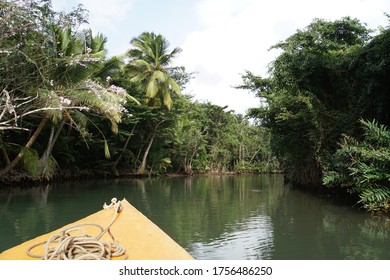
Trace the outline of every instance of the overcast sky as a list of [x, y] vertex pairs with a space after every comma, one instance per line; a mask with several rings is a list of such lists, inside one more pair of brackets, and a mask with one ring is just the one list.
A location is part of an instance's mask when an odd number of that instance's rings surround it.
[[94, 31], [103, 33], [108, 39], [109, 56], [122, 54], [130, 48], [129, 41], [146, 30], [161, 34], [169, 41], [172, 47], [179, 47], [183, 49], [175, 61], [176, 65], [186, 67], [187, 71], [197, 71], [196, 77], [187, 88], [187, 93], [194, 95], [195, 100], [208, 101], [221, 106], [227, 106], [238, 113], [245, 113], [246, 109], [258, 106], [259, 100], [254, 95], [242, 90], [233, 89], [232, 86], [240, 84], [241, 80], [240, 74], [248, 70], [260, 75], [267, 75], [267, 66], [277, 55], [277, 51], [268, 51], [269, 47], [293, 34], [298, 29], [302, 29], [312, 22], [314, 18], [333, 20], [346, 16], [359, 19], [370, 28], [375, 30], [380, 26], [388, 26], [384, 12], [390, 13], [390, 0], [273, 0], [114, 0], [52, 0], [55, 11], [68, 10], [81, 3], [89, 12], [89, 25]]

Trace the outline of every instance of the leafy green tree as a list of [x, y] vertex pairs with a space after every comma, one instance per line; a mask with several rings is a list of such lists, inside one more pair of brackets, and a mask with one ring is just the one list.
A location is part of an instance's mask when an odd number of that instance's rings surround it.
[[348, 95], [350, 102], [349, 108], [356, 121], [360, 118], [371, 120], [376, 119], [380, 124], [390, 125], [390, 96], [389, 92], [390, 84], [390, 54], [388, 51], [390, 47], [390, 29], [385, 29], [371, 40], [367, 45], [355, 51], [346, 62], [344, 68], [344, 73], [343, 77], [346, 83]]
[[265, 128], [259, 125], [253, 125], [249, 123], [248, 119], [238, 115], [238, 121], [236, 127], [236, 132], [239, 140], [238, 155], [236, 158], [234, 170], [239, 173], [252, 173], [256, 172], [260, 173], [273, 172], [279, 172], [279, 166], [277, 161], [271, 150], [270, 135], [269, 131]]
[[206, 133], [206, 142], [207, 140], [206, 150], [209, 160], [207, 170], [214, 173], [226, 172], [232, 170], [234, 165], [234, 159], [238, 150], [238, 138], [235, 129], [237, 122], [237, 117], [232, 111], [225, 111], [227, 107], [222, 107], [209, 103], [204, 103], [201, 107], [206, 117], [203, 121], [202, 128]]
[[354, 78], [347, 78], [346, 66], [356, 54], [358, 50], [365, 47], [371, 38], [370, 31], [358, 20], [347, 17], [334, 21], [316, 19], [304, 29], [297, 32], [285, 40], [271, 47], [281, 49], [282, 53], [275, 59], [270, 68], [270, 78], [257, 77], [249, 72], [243, 75], [243, 84], [240, 88], [253, 90], [264, 102], [265, 106], [251, 110], [251, 115], [261, 120], [262, 124], [271, 130], [271, 146], [279, 159], [288, 179], [298, 186], [317, 189], [321, 186], [322, 168], [325, 158], [336, 150], [338, 140], [343, 132], [347, 132], [355, 129], [355, 122], [359, 117], [351, 112], [356, 109], [352, 95], [349, 91], [351, 86], [345, 82]]
[[175, 110], [177, 110], [177, 116], [175, 119], [175, 123], [172, 134], [173, 155], [174, 163], [178, 166], [177, 170], [182, 170], [188, 174], [192, 174], [196, 171], [202, 170], [202, 165], [198, 165], [197, 162], [201, 158], [205, 158], [206, 140], [206, 131], [203, 129], [202, 124], [207, 117], [201, 107], [202, 105], [197, 102], [192, 101], [190, 97], [183, 97], [175, 101]]
[[214, 173], [229, 172], [266, 172], [277, 169], [274, 158], [270, 151], [269, 138], [268, 134], [264, 128], [250, 124], [243, 116], [237, 115], [232, 111], [226, 111], [226, 108], [208, 103], [201, 103], [192, 101], [190, 96], [189, 99], [179, 99], [174, 102], [178, 108], [177, 115], [173, 132], [173, 164], [180, 170], [188, 174], [208, 172]]

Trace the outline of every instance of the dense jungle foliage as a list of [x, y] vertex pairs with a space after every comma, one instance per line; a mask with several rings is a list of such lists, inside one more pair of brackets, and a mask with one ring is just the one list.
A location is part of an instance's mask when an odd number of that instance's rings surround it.
[[308, 26], [272, 47], [281, 50], [281, 54], [272, 63], [269, 70], [269, 77], [260, 77], [248, 71], [242, 76], [243, 84], [237, 87], [254, 91], [264, 102], [265, 106], [251, 109], [250, 115], [256, 118], [260, 124], [271, 131], [271, 148], [277, 156], [288, 180], [293, 184], [307, 189], [316, 190], [326, 186], [359, 196], [358, 201], [368, 210], [388, 211], [390, 206], [390, 139], [388, 127], [390, 123], [390, 33], [388, 26], [375, 34], [357, 19], [346, 17], [335, 21], [316, 19]]
[[0, 159], [0, 181], [5, 182], [24, 180], [46, 180], [79, 176], [138, 174], [159, 174], [169, 172], [179, 172], [187, 174], [209, 172], [266, 172], [278, 170], [278, 163], [270, 151], [270, 134], [266, 128], [251, 125], [248, 119], [225, 108], [208, 103], [199, 103], [185, 93], [186, 84], [194, 77], [194, 73], [187, 73], [184, 67], [173, 67], [172, 62], [181, 51], [178, 47], [169, 51], [169, 43], [162, 35], [146, 32], [130, 39], [129, 51], [121, 57], [107, 57], [105, 46], [107, 39], [103, 34], [94, 34], [87, 26], [87, 12], [81, 5], [69, 13], [55, 12], [49, 0], [39, 1], [0, 1]]
[[173, 67], [173, 61], [180, 52], [180, 48], [169, 49], [169, 43], [161, 34], [146, 32], [129, 39], [129, 51], [120, 57], [107, 57], [105, 46], [107, 38], [88, 29], [88, 13], [81, 5], [68, 13], [53, 11], [50, 0], [20, 1], [0, 1], [0, 181], [7, 182], [25, 180], [48, 180], [78, 176], [180, 173], [273, 172], [281, 169], [292, 184], [306, 189], [317, 190], [326, 187], [356, 195], [356, 200], [369, 211], [388, 211], [390, 199], [389, 147], [390, 100], [390, 31], [388, 26], [374, 32], [357, 19], [347, 17], [333, 21], [314, 19], [310, 25], [270, 48], [280, 50], [280, 55], [271, 63], [268, 77], [260, 77], [248, 71], [242, 76], [243, 82], [236, 88], [254, 91], [262, 101], [263, 106], [250, 109], [248, 116], [238, 115], [224, 107], [196, 101], [185, 92], [187, 83], [195, 77], [195, 73], [188, 73], [184, 66]]

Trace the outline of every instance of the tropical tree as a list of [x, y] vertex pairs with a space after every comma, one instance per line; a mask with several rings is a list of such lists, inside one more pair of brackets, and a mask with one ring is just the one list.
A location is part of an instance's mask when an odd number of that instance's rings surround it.
[[[163, 103], [169, 110], [172, 108], [172, 100], [171, 93], [179, 94], [181, 91], [179, 86], [169, 74], [169, 66], [173, 58], [182, 50], [179, 48], [175, 48], [170, 52], [168, 52], [169, 43], [163, 36], [148, 32], [145, 32], [131, 40], [132, 47], [128, 52], [129, 62], [126, 66], [126, 70], [132, 81], [138, 84], [145, 93], [145, 104], [154, 107], [161, 107]], [[146, 163], [148, 154], [157, 134], [159, 127], [167, 120], [163, 118], [154, 122], [152, 130], [148, 137], [148, 143], [145, 148], [141, 163], [137, 172], [141, 174], [145, 173]]]
[[[0, 75], [4, 78], [1, 85], [2, 100], [1, 109], [0, 127], [7, 130], [14, 130], [23, 118], [23, 124], [28, 123], [30, 127], [17, 128], [23, 130], [35, 130], [28, 141], [12, 161], [7, 161], [6, 165], [0, 172], [0, 176], [4, 175], [16, 166], [25, 155], [29, 155], [28, 161], [30, 169], [34, 174], [49, 177], [54, 173], [48, 171], [48, 166], [55, 166], [50, 155], [61, 131], [66, 122], [79, 130], [76, 119], [85, 116], [82, 112], [91, 111], [109, 119], [112, 125], [112, 131], [117, 132], [117, 125], [121, 118], [128, 95], [123, 89], [112, 85], [105, 86], [96, 79], [97, 75], [102, 75], [109, 68], [113, 66], [112, 59], [105, 64], [104, 57], [105, 52], [104, 45], [106, 39], [101, 35], [94, 37], [90, 30], [76, 32], [68, 25], [61, 25], [52, 10], [49, 2], [45, 3], [43, 7], [36, 3], [26, 8], [27, 3], [22, 1], [20, 5], [6, 2], [9, 6], [7, 17], [15, 19], [14, 23], [2, 22], [1, 29], [10, 34], [4, 44], [4, 50], [7, 54], [1, 61], [2, 66]], [[50, 119], [51, 125], [50, 134], [46, 148], [40, 158], [32, 146]], [[7, 30], [12, 28], [17, 21], [24, 22], [26, 38]], [[26, 76], [15, 73], [15, 69], [19, 69], [22, 73], [26, 72]], [[7, 139], [14, 138], [6, 133], [2, 138]], [[39, 125], [31, 117], [40, 118]], [[106, 155], [109, 156], [107, 144], [105, 147]], [[35, 17], [28, 16], [31, 12]], [[3, 143], [3, 155], [5, 145]]]
[[161, 106], [162, 103], [170, 110], [172, 106], [171, 92], [179, 94], [181, 91], [179, 86], [169, 74], [169, 66], [175, 56], [182, 51], [180, 48], [175, 48], [170, 52], [168, 52], [169, 44], [167, 40], [161, 35], [156, 35], [155, 33], [145, 32], [134, 38], [130, 42], [133, 48], [128, 51], [128, 56], [130, 61], [126, 66], [128, 73], [134, 82], [139, 83], [145, 93], [146, 97], [145, 103], [154, 106]]

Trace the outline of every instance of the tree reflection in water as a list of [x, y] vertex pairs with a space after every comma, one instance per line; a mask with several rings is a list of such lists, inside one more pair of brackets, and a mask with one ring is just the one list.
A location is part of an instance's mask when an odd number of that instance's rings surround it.
[[36, 236], [58, 228], [101, 209], [103, 203], [114, 197], [126, 199], [193, 255], [196, 259], [390, 259], [389, 242], [390, 221], [388, 217], [375, 217], [348, 205], [343, 205], [315, 195], [302, 192], [285, 186], [281, 175], [242, 175], [238, 176], [208, 176], [124, 179], [57, 183], [39, 188], [2, 190], [0, 197], [0, 251], [4, 250]]

